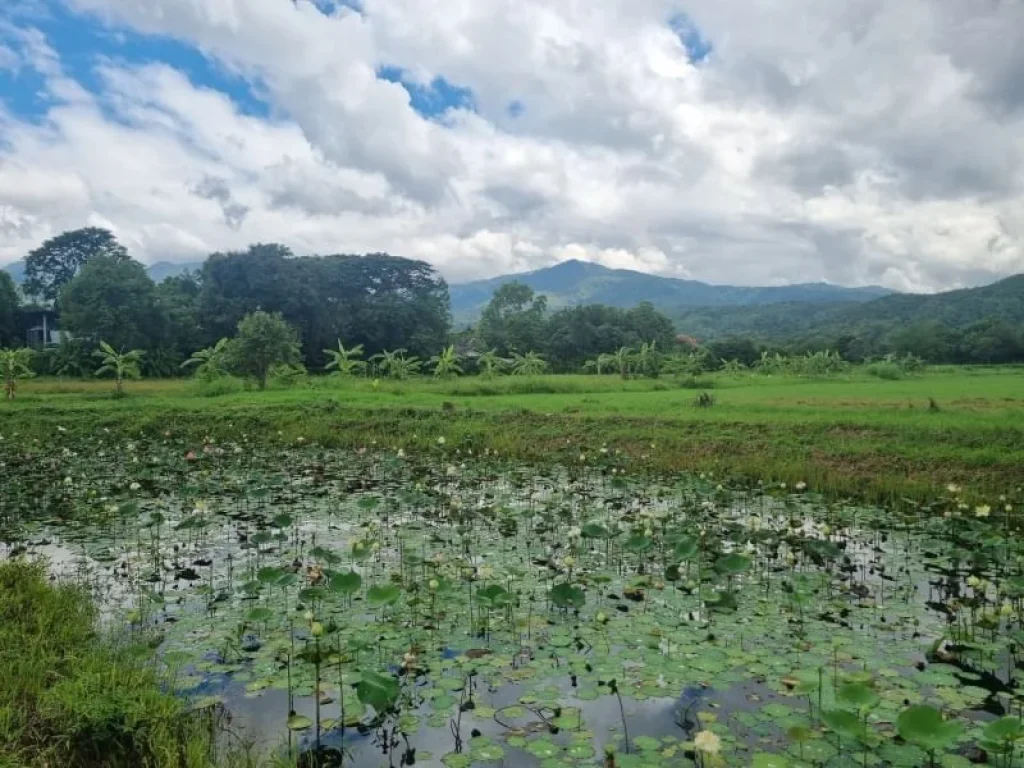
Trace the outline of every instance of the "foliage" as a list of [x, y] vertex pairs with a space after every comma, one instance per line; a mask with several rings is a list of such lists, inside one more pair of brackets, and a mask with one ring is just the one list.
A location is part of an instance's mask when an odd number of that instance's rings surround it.
[[513, 375], [522, 376], [529, 376], [538, 375], [544, 372], [547, 367], [547, 363], [541, 355], [531, 351], [524, 354], [513, 352], [511, 359], [511, 371]]
[[228, 347], [230, 351], [231, 368], [241, 374], [255, 379], [260, 390], [265, 389], [270, 371], [276, 364], [294, 365], [300, 361], [300, 346], [294, 330], [284, 319], [281, 314], [257, 311], [243, 317], [238, 323], [237, 334]]
[[460, 357], [457, 353], [453, 345], [449, 345], [438, 355], [432, 357], [429, 362], [433, 367], [433, 375], [438, 378], [452, 378], [463, 374], [463, 370], [460, 365]]
[[375, 363], [378, 371], [384, 376], [388, 378], [402, 380], [409, 378], [419, 372], [423, 362], [417, 357], [407, 355], [407, 349], [398, 349], [393, 351], [384, 350], [380, 353], [371, 357], [371, 361]]
[[508, 356], [513, 352], [539, 348], [544, 341], [545, 327], [546, 297], [535, 295], [532, 289], [522, 283], [512, 282], [498, 287], [484, 311], [477, 329], [477, 335], [484, 349], [496, 349], [501, 356]]
[[11, 275], [0, 269], [0, 346], [16, 344], [19, 340], [18, 311], [20, 300], [19, 293]]
[[0, 349], [0, 377], [3, 381], [5, 398], [11, 400], [15, 399], [18, 381], [23, 379], [30, 378], [35, 375], [30, 366], [31, 358], [31, 351], [24, 348], [16, 349]]
[[231, 366], [232, 358], [231, 341], [227, 338], [222, 338], [214, 345], [205, 349], [195, 352], [190, 359], [181, 364], [182, 368], [194, 368], [196, 377], [202, 380], [208, 381], [228, 375]]
[[365, 372], [367, 365], [366, 361], [360, 359], [364, 353], [364, 345], [358, 344], [346, 349], [340, 338], [337, 342], [337, 349], [327, 349], [323, 350], [328, 359], [324, 371], [333, 371], [336, 375], [351, 376]]
[[481, 353], [477, 360], [478, 369], [482, 377], [489, 378], [499, 375], [508, 367], [508, 361], [500, 356], [495, 348]]
[[321, 370], [327, 361], [326, 352], [340, 337], [353, 346], [361, 346], [371, 355], [387, 349], [403, 348], [420, 357], [436, 354], [444, 345], [450, 329], [447, 285], [427, 263], [380, 254], [361, 256], [338, 255], [295, 257], [284, 246], [259, 243], [242, 252], [212, 254], [204, 265], [198, 315], [207, 343], [231, 334], [243, 316], [257, 310], [280, 314], [298, 333], [305, 343], [305, 363], [310, 369]]
[[124, 395], [123, 384], [125, 379], [139, 379], [142, 375], [140, 367], [143, 356], [142, 350], [118, 351], [105, 341], [100, 340], [98, 349], [92, 354], [101, 360], [101, 364], [94, 374], [98, 377], [109, 375], [115, 379], [115, 396], [120, 397]]
[[61, 321], [63, 329], [80, 338], [103, 339], [118, 348], [152, 348], [164, 334], [166, 323], [157, 301], [156, 287], [141, 264], [124, 256], [99, 255], [91, 258], [60, 294]]
[[[670, 320], [646, 301], [628, 310], [596, 304], [565, 308], [552, 314], [547, 321], [542, 344], [525, 347], [542, 350], [557, 371], [577, 370], [588, 360], [592, 360], [591, 369], [597, 370], [602, 355], [609, 355], [622, 348], [636, 349], [646, 342], [661, 351], [671, 349], [675, 341], [675, 330]], [[599, 366], [604, 371], [607, 366], [603, 364]]]
[[95, 630], [96, 613], [85, 590], [50, 584], [43, 566], [14, 561], [0, 564], [0, 765], [38, 766], [51, 765], [122, 768], [145, 765], [155, 768], [205, 768], [212, 765], [212, 744], [200, 728], [189, 725], [183, 702], [163, 690], [164, 683], [145, 656], [105, 643]]
[[115, 261], [128, 260], [128, 252], [108, 230], [91, 227], [64, 232], [46, 241], [42, 245], [30, 252], [26, 258], [24, 290], [27, 295], [37, 297], [50, 302], [58, 300], [65, 286], [72, 282], [79, 270], [92, 259], [103, 257]]

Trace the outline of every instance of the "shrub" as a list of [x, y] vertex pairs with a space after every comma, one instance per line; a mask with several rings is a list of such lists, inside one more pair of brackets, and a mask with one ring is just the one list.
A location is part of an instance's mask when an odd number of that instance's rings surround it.
[[892, 362], [880, 362], [866, 366], [866, 372], [870, 375], [885, 380], [900, 380], [906, 377], [903, 369], [899, 364]]

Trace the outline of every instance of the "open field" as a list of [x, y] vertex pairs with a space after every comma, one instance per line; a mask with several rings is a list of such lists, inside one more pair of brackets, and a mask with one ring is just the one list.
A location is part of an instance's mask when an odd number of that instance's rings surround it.
[[[979, 496], [1010, 491], [1024, 482], [1024, 370], [948, 368], [901, 380], [883, 381], [855, 373], [847, 377], [815, 379], [755, 376], [711, 376], [685, 388], [670, 379], [624, 381], [616, 377], [570, 376], [483, 379], [384, 381], [330, 378], [311, 379], [287, 390], [244, 391], [238, 383], [207, 388], [188, 380], [130, 382], [126, 399], [114, 400], [106, 381], [33, 380], [24, 385], [18, 399], [0, 409], [0, 432], [44, 437], [58, 427], [87, 431], [105, 429], [156, 434], [171, 429], [180, 434], [221, 439], [245, 432], [273, 443], [292, 444], [299, 439], [328, 446], [411, 448], [428, 445], [442, 436], [453, 445], [495, 450], [526, 459], [578, 461], [580, 453], [596, 455], [603, 446], [622, 451], [647, 469], [711, 471], [723, 476], [792, 483], [805, 482], [823, 492], [879, 499], [890, 495], [931, 496], [952, 482]], [[696, 408], [695, 397], [704, 388], [716, 399], [713, 407]]]

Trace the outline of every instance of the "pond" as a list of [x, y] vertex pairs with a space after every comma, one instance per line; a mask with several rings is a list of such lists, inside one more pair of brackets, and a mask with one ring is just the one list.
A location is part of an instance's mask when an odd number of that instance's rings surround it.
[[1, 453], [6, 474], [0, 512], [3, 557], [45, 557], [56, 576], [88, 585], [109, 628], [133, 642], [156, 648], [177, 690], [196, 707], [221, 705], [231, 718], [230, 732], [269, 751], [291, 748], [302, 764], [506, 766], [922, 766], [1011, 765], [1021, 735], [1017, 666], [1024, 613], [1021, 539], [1010, 501], [968, 508], [953, 487], [932, 504], [872, 508], [825, 500], [801, 488], [723, 487], [713, 477], [651, 477], [638, 463], [603, 448], [542, 468], [432, 442], [412, 451], [337, 452], [306, 445], [264, 447], [245, 442], [191, 446], [168, 435], [128, 442], [103, 435], [87, 441], [58, 435], [46, 450]]

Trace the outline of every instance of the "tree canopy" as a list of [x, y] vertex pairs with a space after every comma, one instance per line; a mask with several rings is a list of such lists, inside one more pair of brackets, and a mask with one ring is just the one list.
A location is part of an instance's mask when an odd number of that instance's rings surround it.
[[20, 301], [18, 291], [12, 278], [6, 271], [0, 271], [0, 348], [18, 343], [18, 310]]
[[128, 253], [109, 230], [90, 227], [66, 232], [45, 241], [42, 245], [30, 252], [26, 258], [24, 290], [26, 294], [50, 302], [56, 301], [64, 287], [72, 281], [78, 272], [89, 260], [102, 256], [117, 260], [128, 260]]
[[158, 305], [156, 287], [141, 264], [129, 258], [118, 255], [99, 255], [90, 259], [75, 278], [60, 293], [61, 320], [64, 328], [75, 336], [107, 341], [114, 349], [153, 348], [163, 336], [166, 329], [165, 318]]

